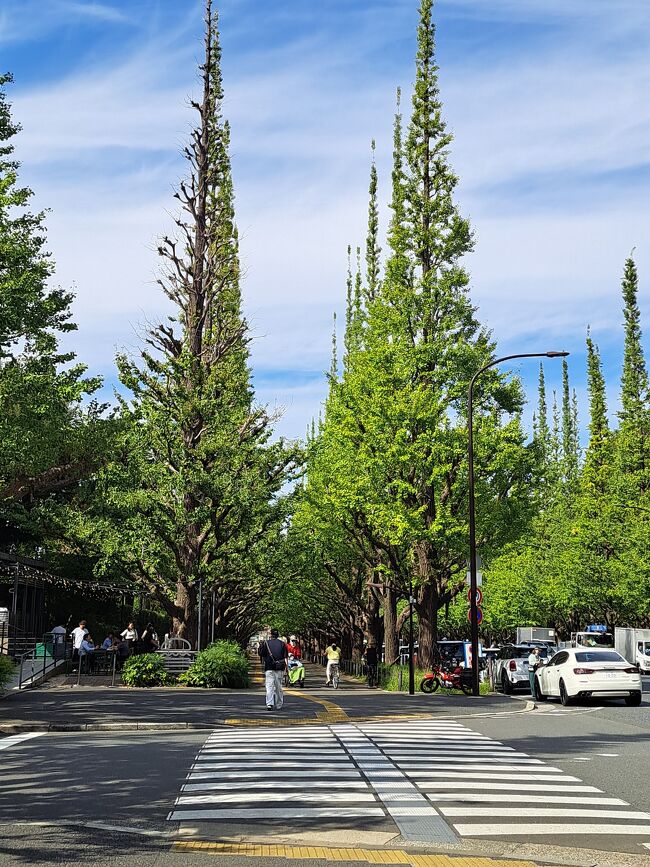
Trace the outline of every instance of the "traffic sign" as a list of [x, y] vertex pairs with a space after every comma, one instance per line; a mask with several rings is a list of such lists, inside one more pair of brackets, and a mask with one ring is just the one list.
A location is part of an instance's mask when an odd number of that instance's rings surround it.
[[[483, 613], [481, 608], [477, 606], [477, 624], [481, 624], [483, 617]], [[471, 623], [471, 607], [468, 611], [467, 618], [470, 623]]]
[[[482, 590], [479, 588], [477, 588], [476, 595], [476, 604], [481, 605], [483, 598]], [[469, 589], [467, 593], [467, 599], [471, 604], [471, 589]]]

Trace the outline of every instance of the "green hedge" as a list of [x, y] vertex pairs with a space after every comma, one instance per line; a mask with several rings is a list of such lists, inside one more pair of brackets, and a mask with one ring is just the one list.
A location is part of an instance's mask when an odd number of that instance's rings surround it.
[[0, 689], [4, 687], [12, 678], [15, 672], [15, 665], [12, 659], [3, 654], [0, 654]]
[[244, 688], [250, 685], [248, 660], [244, 653], [236, 642], [224, 640], [219, 640], [199, 653], [190, 668], [179, 678], [180, 682], [192, 686], [198, 686], [206, 688]]
[[126, 662], [122, 671], [122, 680], [126, 685], [134, 687], [146, 687], [163, 686], [169, 683], [172, 679], [165, 669], [163, 658], [155, 653], [130, 656]]

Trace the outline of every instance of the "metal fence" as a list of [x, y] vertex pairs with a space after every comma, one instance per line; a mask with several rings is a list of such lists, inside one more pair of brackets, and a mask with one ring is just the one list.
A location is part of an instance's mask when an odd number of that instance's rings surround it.
[[43, 681], [47, 675], [66, 662], [70, 655], [71, 649], [60, 634], [50, 633], [45, 633], [34, 648], [15, 657], [18, 665], [18, 690], [34, 686]]

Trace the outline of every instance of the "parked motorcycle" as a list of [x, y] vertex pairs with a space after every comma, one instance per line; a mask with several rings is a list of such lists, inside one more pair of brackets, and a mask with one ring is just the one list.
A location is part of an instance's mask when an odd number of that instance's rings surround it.
[[471, 669], [463, 669], [458, 667], [451, 671], [446, 670], [439, 666], [435, 666], [430, 674], [427, 674], [422, 680], [420, 684], [420, 689], [423, 693], [430, 694], [436, 691], [440, 688], [450, 690], [456, 690], [461, 691], [466, 695], [472, 694], [472, 674]]

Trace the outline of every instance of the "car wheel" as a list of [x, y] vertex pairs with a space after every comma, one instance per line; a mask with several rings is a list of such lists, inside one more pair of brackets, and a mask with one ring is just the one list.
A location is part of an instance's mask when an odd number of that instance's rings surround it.
[[629, 706], [640, 706], [642, 702], [642, 692], [635, 692], [625, 698], [625, 704]]
[[513, 690], [512, 686], [505, 672], [502, 672], [502, 679], [501, 677], [502, 685], [502, 689], [505, 695], [511, 695]]
[[571, 699], [568, 694], [563, 680], [561, 680], [559, 685], [560, 699], [562, 705], [567, 707], [570, 703]]
[[537, 677], [535, 680], [535, 691], [536, 695], [534, 697], [537, 701], [542, 702], [546, 701], [547, 696], [542, 693], [540, 681]]

